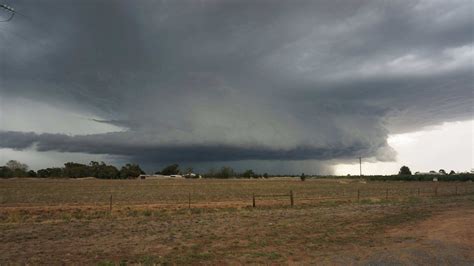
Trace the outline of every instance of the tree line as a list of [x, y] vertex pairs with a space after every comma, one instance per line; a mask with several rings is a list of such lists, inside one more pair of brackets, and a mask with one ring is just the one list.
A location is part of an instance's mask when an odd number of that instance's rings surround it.
[[155, 172], [155, 174], [164, 175], [181, 175], [187, 178], [197, 178], [201, 177], [208, 178], [219, 178], [223, 179], [230, 178], [261, 178], [259, 177], [268, 178], [268, 173], [259, 174], [250, 169], [244, 171], [239, 173], [232, 168], [228, 166], [224, 166], [218, 169], [212, 168], [207, 171], [201, 175], [193, 172], [193, 168], [180, 169], [178, 164], [172, 164], [167, 166], [166, 166], [160, 171]]
[[29, 170], [28, 165], [22, 163], [14, 160], [11, 160], [4, 165], [0, 167], [0, 178], [23, 177], [34, 177], [47, 178], [54, 177], [56, 178], [61, 177], [72, 178], [93, 177], [103, 179], [120, 179], [135, 178], [144, 173], [138, 164], [126, 164], [119, 169], [112, 165], [108, 165], [102, 162], [91, 161], [88, 165], [79, 163], [69, 162], [65, 163], [63, 167], [54, 167], [42, 169], [35, 172], [34, 170]]
[[[54, 178], [74, 178], [93, 177], [101, 179], [120, 179], [135, 178], [145, 173], [138, 164], [126, 164], [119, 169], [112, 165], [108, 165], [102, 162], [91, 161], [88, 165], [74, 162], [66, 162], [63, 167], [54, 167], [39, 169], [38, 171], [30, 170], [28, 165], [15, 160], [11, 160], [3, 166], [0, 166], [0, 178], [25, 177]], [[197, 178], [201, 177], [208, 178], [253, 178], [268, 177], [268, 173], [258, 174], [250, 169], [239, 173], [229, 166], [225, 166], [218, 169], [211, 168], [205, 173], [201, 175], [194, 173], [192, 168], [180, 169], [178, 164], [172, 164], [165, 167], [160, 171], [155, 172], [155, 174], [166, 175], [182, 175], [188, 178]]]
[[[122, 179], [135, 178], [145, 173], [138, 164], [126, 164], [119, 169], [112, 165], [108, 165], [102, 162], [91, 161], [88, 165], [84, 164], [72, 162], [65, 163], [63, 167], [54, 167], [41, 169], [37, 171], [30, 170], [28, 165], [14, 160], [9, 160], [4, 166], [0, 166], [0, 178], [23, 177], [56, 178], [72, 178], [93, 177], [101, 179]], [[237, 178], [269, 178], [268, 173], [259, 174], [250, 169], [240, 172], [235, 171], [232, 167], [226, 166], [219, 168], [212, 168], [202, 174], [194, 173], [193, 168], [180, 169], [179, 164], [171, 164], [154, 173], [164, 175], [181, 175], [187, 178], [216, 178], [220, 179]], [[455, 173], [453, 170], [448, 173], [441, 168], [438, 172], [432, 171], [427, 174], [423, 174], [415, 173], [414, 176], [408, 166], [402, 166], [397, 175], [387, 175], [381, 176], [377, 175], [371, 176], [363, 176], [364, 179], [381, 181], [386, 180], [415, 181], [432, 181], [434, 176], [440, 181], [474, 181], [474, 174], [470, 173]], [[301, 176], [297, 175], [271, 175], [274, 176], [285, 176], [298, 177], [303, 181], [308, 177], [303, 173]], [[318, 178], [339, 178], [335, 176], [312, 176]], [[358, 176], [346, 176], [342, 178], [361, 178]]]
[[[449, 173], [443, 169], [439, 169], [439, 171], [437, 172], [433, 170], [429, 171], [428, 174], [435, 175], [435, 174], [444, 175], [456, 175], [456, 172], [453, 170], [452, 169]], [[402, 166], [398, 174], [401, 175], [412, 175], [412, 173], [408, 166]], [[423, 173], [417, 172], [416, 171], [415, 175], [423, 175]]]

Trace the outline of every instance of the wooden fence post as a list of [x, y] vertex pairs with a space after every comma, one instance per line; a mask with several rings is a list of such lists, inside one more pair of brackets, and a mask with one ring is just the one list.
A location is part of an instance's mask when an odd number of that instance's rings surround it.
[[113, 199], [111, 194], [110, 197], [109, 211], [110, 215], [112, 212], [112, 201]]
[[252, 197], [253, 202], [253, 206], [255, 209], [256, 205], [255, 198], [255, 193], [253, 193], [253, 199]]
[[291, 207], [295, 206], [294, 205], [294, 201], [293, 192], [294, 191], [290, 190], [290, 197]]
[[360, 197], [360, 189], [358, 189], [357, 192], [357, 200], [359, 203]]

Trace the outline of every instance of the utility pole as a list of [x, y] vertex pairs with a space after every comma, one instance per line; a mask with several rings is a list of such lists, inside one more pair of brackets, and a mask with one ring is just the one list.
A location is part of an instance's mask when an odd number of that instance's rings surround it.
[[362, 176], [362, 170], [361, 161], [361, 157], [359, 157], [360, 173], [360, 176]]

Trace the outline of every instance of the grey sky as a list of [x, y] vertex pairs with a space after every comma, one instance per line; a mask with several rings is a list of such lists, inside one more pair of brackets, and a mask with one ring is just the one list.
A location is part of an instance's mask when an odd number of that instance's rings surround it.
[[[237, 1], [196, 0], [192, 1], [86, 1], [60, 0], [18, 1], [11, 4], [27, 17], [18, 16], [9, 23], [0, 24], [0, 98], [0, 147], [21, 150], [35, 149], [42, 152], [61, 152], [104, 155], [112, 161], [132, 161], [151, 166], [174, 162], [201, 165], [225, 164], [271, 171], [277, 165], [293, 172], [292, 164], [300, 165], [311, 161], [311, 169], [329, 172], [327, 165], [361, 156], [380, 161], [394, 161], [396, 153], [387, 145], [388, 134], [409, 132], [444, 122], [473, 119], [473, 47], [474, 3], [469, 1]], [[35, 103], [21, 105], [38, 122], [25, 124], [14, 107], [26, 101]]]

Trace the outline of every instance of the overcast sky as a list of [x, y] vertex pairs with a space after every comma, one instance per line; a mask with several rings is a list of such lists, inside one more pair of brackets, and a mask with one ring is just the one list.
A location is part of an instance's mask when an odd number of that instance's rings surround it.
[[[119, 165], [125, 162], [141, 163], [148, 171], [157, 170], [164, 165], [175, 162], [201, 170], [224, 165], [273, 173], [312, 173], [321, 174], [350, 172], [359, 156], [371, 164], [371, 174], [395, 172], [402, 164], [419, 165], [421, 170], [448, 168], [467, 170], [473, 167], [474, 2], [470, 0], [391, 1], [337, 0], [317, 1], [169, 0], [100, 0], [0, 0], [8, 3], [22, 14], [0, 24], [0, 164], [12, 158], [20, 160], [36, 168], [62, 164], [67, 161], [101, 160]], [[402, 142], [404, 138], [431, 140]], [[0, 20], [8, 18], [8, 13], [0, 13]], [[450, 149], [453, 145], [461, 148], [455, 153]]]

